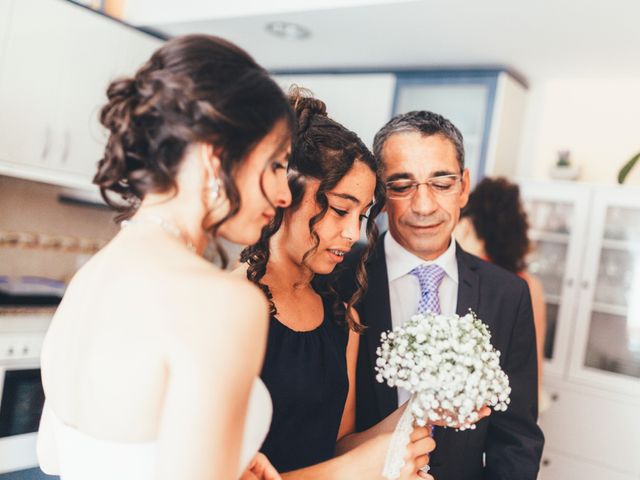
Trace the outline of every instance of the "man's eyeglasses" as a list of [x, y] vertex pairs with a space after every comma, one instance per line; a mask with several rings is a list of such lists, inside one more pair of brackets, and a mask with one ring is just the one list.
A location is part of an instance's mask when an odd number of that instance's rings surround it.
[[432, 177], [424, 182], [418, 182], [414, 180], [406, 179], [401, 179], [390, 181], [386, 183], [386, 190], [387, 198], [392, 199], [408, 199], [414, 196], [420, 185], [426, 185], [431, 193], [436, 196], [448, 196], [460, 193], [462, 182], [462, 175], [455, 174]]

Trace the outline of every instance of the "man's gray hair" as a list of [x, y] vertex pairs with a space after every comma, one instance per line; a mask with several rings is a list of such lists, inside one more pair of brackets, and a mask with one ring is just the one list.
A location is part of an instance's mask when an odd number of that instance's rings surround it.
[[417, 132], [424, 136], [441, 135], [451, 141], [455, 148], [457, 158], [461, 171], [464, 169], [465, 155], [463, 141], [463, 137], [460, 131], [454, 126], [452, 122], [440, 115], [429, 111], [413, 111], [401, 114], [395, 116], [376, 133], [373, 143], [373, 152], [377, 160], [384, 166], [384, 161], [382, 153], [385, 142], [394, 134], [406, 132]]

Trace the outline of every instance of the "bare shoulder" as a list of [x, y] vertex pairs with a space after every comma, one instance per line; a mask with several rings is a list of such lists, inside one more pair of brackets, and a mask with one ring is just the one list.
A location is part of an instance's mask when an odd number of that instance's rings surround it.
[[529, 287], [532, 297], [542, 297], [544, 294], [542, 283], [538, 277], [527, 272], [523, 272], [523, 277]]
[[246, 263], [242, 263], [230, 273], [233, 275], [239, 278], [246, 278], [247, 270], [248, 270], [248, 266]]
[[[168, 330], [171, 341], [180, 339], [189, 343], [194, 347], [200, 345], [208, 350], [212, 350], [226, 343], [243, 342], [249, 347], [260, 346], [265, 341], [268, 324], [268, 309], [266, 299], [259, 289], [245, 279], [223, 271], [211, 271], [207, 269], [186, 276], [179, 282], [173, 282], [172, 300], [163, 314], [169, 324]], [[202, 344], [203, 338], [207, 341]]]

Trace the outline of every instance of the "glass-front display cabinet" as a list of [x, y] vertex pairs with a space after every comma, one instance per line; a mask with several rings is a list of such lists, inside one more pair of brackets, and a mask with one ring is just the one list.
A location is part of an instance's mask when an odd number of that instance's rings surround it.
[[625, 392], [635, 396], [640, 395], [640, 190], [633, 188], [604, 188], [594, 193], [584, 258], [584, 269], [580, 286], [581, 294], [579, 298], [575, 334], [575, 347], [572, 351], [570, 373], [574, 378]]
[[527, 260], [528, 268], [531, 273], [539, 278], [543, 286], [547, 311], [547, 326], [544, 352], [546, 361], [545, 372], [561, 376], [566, 368], [566, 346], [570, 339], [576, 304], [575, 299], [578, 292], [582, 250], [584, 245], [588, 206], [590, 199], [588, 191], [573, 184], [562, 184], [551, 187], [548, 183], [522, 182], [521, 187], [522, 195], [530, 226], [529, 235], [532, 242], [532, 248]]

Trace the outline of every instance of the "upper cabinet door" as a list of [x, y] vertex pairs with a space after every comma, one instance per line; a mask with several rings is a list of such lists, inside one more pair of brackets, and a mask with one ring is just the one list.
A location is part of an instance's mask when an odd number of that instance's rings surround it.
[[0, 143], [0, 160], [16, 167], [23, 165], [37, 166], [46, 169], [55, 165], [61, 144], [57, 141], [60, 127], [56, 123], [60, 102], [60, 93], [62, 77], [62, 65], [65, 52], [67, 31], [70, 26], [64, 13], [68, 6], [63, 2], [47, 0], [20, 0], [14, 2], [6, 40], [3, 63], [0, 69]]
[[590, 192], [588, 188], [571, 183], [522, 181], [520, 186], [529, 222], [529, 237], [532, 242], [532, 249], [527, 259], [528, 271], [537, 276], [542, 283], [545, 296], [547, 323], [544, 352], [545, 358], [545, 372], [561, 377], [566, 370], [566, 362], [573, 342], [572, 335], [573, 321], [576, 314], [576, 302], [579, 291], [579, 281], [581, 274], [588, 218]]
[[[99, 124], [99, 113], [106, 100], [106, 89], [112, 80], [123, 75], [133, 75], [136, 69], [162, 41], [71, 2], [55, 0], [19, 0], [14, 2], [6, 34], [5, 58], [0, 70], [0, 173], [66, 186], [90, 188], [98, 160], [102, 157], [107, 137], [106, 130]], [[2, 1], [0, 10], [7, 5]]]
[[[107, 132], [99, 122], [100, 111], [107, 101], [106, 91], [108, 86], [114, 79], [125, 76], [133, 76], [135, 72], [129, 57], [132, 51], [138, 54], [143, 53], [134, 47], [145, 35], [106, 17], [88, 12], [84, 9], [70, 4], [71, 8], [68, 14], [71, 26], [67, 36], [65, 63], [62, 76], [62, 95], [64, 99], [64, 105], [60, 112], [59, 122], [62, 132], [62, 149], [59, 159], [61, 168], [70, 173], [77, 174], [90, 181], [96, 171], [97, 163], [103, 154], [107, 138]], [[151, 54], [145, 50], [143, 59], [137, 58], [140, 62], [146, 60]], [[162, 42], [154, 38], [154, 46]], [[135, 38], [132, 42], [132, 31]]]
[[414, 110], [425, 110], [440, 114], [451, 121], [463, 134], [465, 151], [465, 165], [470, 171], [473, 185], [485, 175], [512, 175], [515, 171], [515, 164], [525, 88], [510, 77], [507, 73], [499, 71], [430, 71], [411, 73], [398, 73], [397, 78], [396, 95], [394, 105], [394, 114], [404, 113]]
[[389, 72], [378, 74], [305, 74], [276, 75], [275, 79], [286, 92], [292, 84], [311, 90], [314, 96], [326, 103], [328, 115], [359, 135], [366, 145], [371, 148], [375, 133], [391, 118], [391, 111], [395, 82], [395, 76]]
[[0, 0], [0, 70], [1, 72], [3, 63], [5, 50], [5, 45], [8, 33], [14, 0]]
[[636, 396], [640, 395], [640, 189], [628, 188], [602, 188], [597, 190], [594, 199], [588, 236], [589, 242], [586, 250], [585, 267], [581, 284], [581, 293], [570, 372], [572, 378]]

